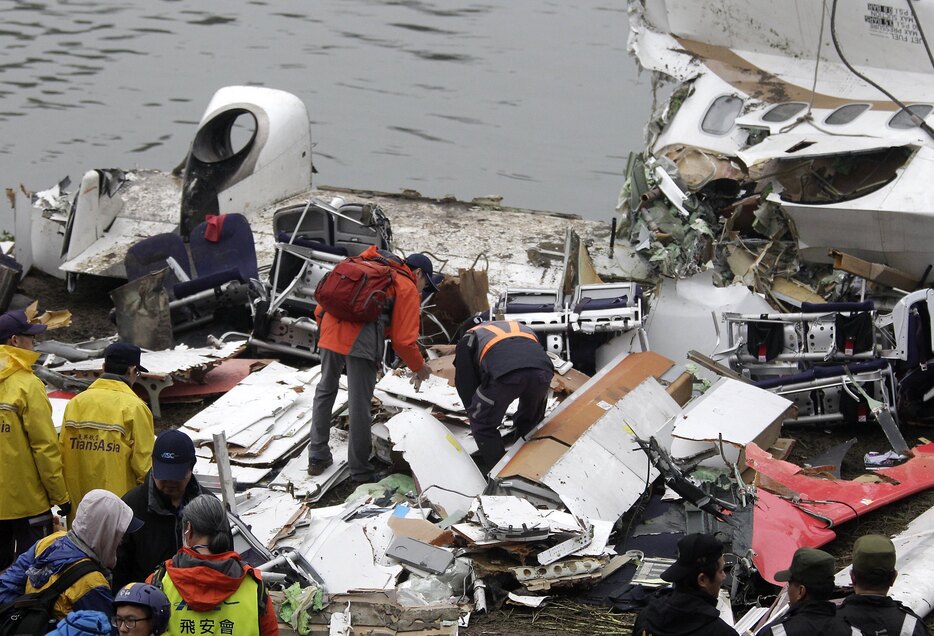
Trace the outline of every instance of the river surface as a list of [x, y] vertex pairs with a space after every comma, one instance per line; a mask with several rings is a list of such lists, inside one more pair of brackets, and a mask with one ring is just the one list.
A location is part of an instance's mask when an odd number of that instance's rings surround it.
[[[582, 214], [585, 218], [608, 219], [613, 215], [628, 151], [640, 149], [650, 109], [650, 76], [639, 72], [626, 47], [628, 24], [624, 0], [513, 0], [483, 3], [406, 0], [279, 0], [275, 1], [161, 0], [23, 2], [0, 0], [0, 186], [43, 190], [67, 175], [76, 183], [86, 169], [106, 167], [171, 169], [182, 161], [213, 92], [224, 85], [265, 85], [295, 93], [305, 102], [311, 119], [317, 184], [396, 191], [408, 187], [430, 196], [503, 196], [505, 205]], [[9, 206], [0, 206], [0, 228], [9, 227]]]

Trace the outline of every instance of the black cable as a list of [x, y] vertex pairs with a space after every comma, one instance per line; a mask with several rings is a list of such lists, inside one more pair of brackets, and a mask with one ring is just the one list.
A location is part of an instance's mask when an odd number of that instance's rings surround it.
[[913, 4], [911, 0], [906, 1], [911, 12], [920, 36], [926, 52], [933, 67], [934, 65], [934, 57], [930, 48]]
[[[796, 499], [792, 497], [784, 496], [780, 496], [780, 498], [788, 500], [796, 506], [804, 505], [824, 505], [833, 503], [845, 506], [853, 512], [856, 525], [853, 532], [858, 531], [860, 514], [852, 505], [844, 501], [828, 499], [821, 500], [801, 499]], [[802, 508], [806, 512], [814, 515], [818, 513]], [[829, 528], [835, 527], [832, 520], [830, 520]]]
[[[934, 130], [915, 114], [908, 110], [908, 106], [887, 91], [880, 85], [871, 80], [866, 76], [857, 71], [844, 56], [837, 37], [835, 24], [837, 4], [838, 0], [833, 0], [831, 11], [831, 35], [835, 50], [843, 63], [853, 74], [881, 92], [893, 102], [906, 112], [917, 125], [934, 140]], [[920, 27], [916, 19], [916, 24]]]

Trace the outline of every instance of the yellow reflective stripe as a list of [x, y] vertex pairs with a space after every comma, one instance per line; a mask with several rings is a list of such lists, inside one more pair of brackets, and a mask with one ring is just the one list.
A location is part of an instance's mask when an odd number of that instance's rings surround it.
[[169, 600], [171, 607], [169, 626], [166, 633], [171, 635], [252, 636], [259, 636], [259, 615], [257, 582], [249, 575], [245, 576], [238, 590], [213, 609], [203, 612], [192, 610], [184, 600], [167, 572], [162, 581], [162, 590]]
[[523, 337], [534, 340], [537, 344], [539, 342], [536, 336], [527, 332], [522, 332], [518, 322], [512, 321], [507, 322], [511, 331], [506, 332], [497, 326], [491, 325], [480, 325], [476, 328], [481, 328], [486, 329], [496, 335], [484, 346], [480, 354], [481, 361], [487, 352], [492, 346], [505, 339], [513, 337]]
[[67, 428], [84, 429], [92, 429], [117, 432], [125, 435], [127, 431], [124, 425], [92, 421], [78, 421], [69, 419], [64, 424]]

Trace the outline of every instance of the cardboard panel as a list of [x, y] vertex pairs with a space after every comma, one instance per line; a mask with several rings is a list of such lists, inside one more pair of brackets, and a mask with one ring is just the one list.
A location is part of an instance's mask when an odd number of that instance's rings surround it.
[[591, 425], [605, 415], [608, 410], [625, 395], [648, 377], [661, 377], [674, 363], [665, 357], [653, 352], [640, 352], [627, 355], [614, 365], [592, 377], [589, 381], [560, 405], [532, 435], [533, 440], [549, 437], [569, 445], [573, 444]]
[[540, 481], [542, 477], [550, 468], [568, 449], [568, 445], [549, 438], [528, 440], [523, 446], [502, 469], [498, 474], [499, 479], [516, 476], [520, 476], [533, 481]]

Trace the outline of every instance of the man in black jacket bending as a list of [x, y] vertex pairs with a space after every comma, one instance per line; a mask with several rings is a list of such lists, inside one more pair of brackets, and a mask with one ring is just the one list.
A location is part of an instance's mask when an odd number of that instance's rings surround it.
[[550, 383], [554, 373], [553, 365], [534, 332], [529, 328], [514, 321], [494, 321], [482, 323], [467, 332], [457, 343], [454, 360], [456, 389], [466, 409], [472, 434], [478, 446], [484, 472], [488, 472], [502, 458], [506, 451], [498, 429], [510, 404], [518, 398], [518, 409], [513, 419], [517, 435], [523, 436], [529, 433], [544, 417]]
[[184, 432], [169, 429], [158, 436], [153, 447], [152, 468], [145, 478], [144, 482], [127, 492], [122, 499], [132, 509], [135, 516], [144, 521], [144, 527], [135, 535], [126, 535], [118, 550], [116, 566], [113, 571], [113, 589], [118, 590], [128, 583], [143, 581], [159, 564], [172, 557], [182, 546], [181, 509], [202, 492], [200, 485], [192, 473], [196, 460], [193, 442]]
[[885, 536], [870, 534], [858, 538], [853, 548], [852, 567], [850, 575], [855, 593], [845, 598], [837, 613], [850, 624], [858, 628], [867, 636], [899, 635], [914, 636], [927, 636], [929, 631], [918, 615], [887, 595], [896, 577], [896, 551], [893, 542]]
[[633, 627], [633, 636], [736, 636], [737, 632], [722, 619], [717, 609], [719, 590], [725, 580], [723, 546], [714, 536], [699, 533], [685, 536], [678, 543], [678, 557], [675, 563], [660, 575], [663, 580], [673, 583], [673, 588], [666, 588], [658, 592], [650, 599], [648, 607], [640, 612]]

